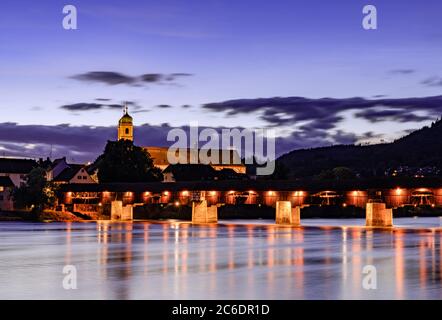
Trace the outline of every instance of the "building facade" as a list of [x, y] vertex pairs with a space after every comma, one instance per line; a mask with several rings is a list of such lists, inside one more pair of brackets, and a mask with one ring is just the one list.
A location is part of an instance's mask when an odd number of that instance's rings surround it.
[[[164, 171], [170, 164], [169, 158], [179, 158], [181, 164], [206, 164], [212, 166], [213, 169], [220, 171], [224, 169], [230, 169], [240, 174], [246, 174], [246, 167], [241, 161], [239, 154], [236, 150], [210, 150], [191, 148], [184, 148], [177, 150], [175, 154], [171, 154], [168, 147], [151, 146], [142, 148], [149, 153], [153, 161], [154, 166]], [[129, 115], [127, 106], [124, 107], [124, 115], [120, 119], [118, 125], [118, 140], [127, 140], [134, 141], [134, 131], [133, 118]], [[199, 154], [203, 154], [210, 160], [207, 162], [201, 161]], [[218, 153], [212, 155], [212, 151]], [[196, 155], [196, 157], [192, 157], [192, 153]], [[196, 160], [191, 161], [194, 158]]]

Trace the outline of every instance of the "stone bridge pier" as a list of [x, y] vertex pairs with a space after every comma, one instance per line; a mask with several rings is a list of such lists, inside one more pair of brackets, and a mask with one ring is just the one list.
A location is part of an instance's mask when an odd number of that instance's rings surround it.
[[385, 203], [377, 202], [368, 202], [366, 206], [366, 226], [371, 227], [393, 227], [393, 220], [392, 209], [387, 209]]
[[218, 219], [217, 208], [217, 206], [211, 205], [213, 206], [208, 206], [206, 200], [201, 200], [199, 201], [192, 201], [192, 223], [198, 224], [205, 223], [217, 223]]
[[291, 203], [290, 201], [277, 201], [276, 204], [276, 224], [285, 225], [299, 226], [301, 225], [300, 220], [300, 212], [301, 207], [299, 206], [292, 208]]
[[129, 219], [129, 221], [133, 220], [133, 207], [134, 206], [130, 205], [123, 206], [123, 202], [121, 201], [112, 201], [111, 206], [111, 220], [128, 221]]

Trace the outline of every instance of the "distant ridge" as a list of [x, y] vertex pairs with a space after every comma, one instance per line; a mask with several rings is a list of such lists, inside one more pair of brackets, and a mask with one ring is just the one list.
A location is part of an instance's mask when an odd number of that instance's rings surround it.
[[442, 169], [442, 120], [438, 120], [429, 126], [424, 127], [409, 134], [391, 143], [371, 145], [340, 145], [308, 149], [295, 150], [285, 154], [277, 159], [277, 167], [282, 165], [288, 172], [288, 178], [298, 178], [313, 177], [318, 175], [327, 170], [331, 170], [338, 167], [346, 167], [351, 169], [357, 174], [362, 177], [385, 176], [386, 171], [401, 167], [411, 167], [415, 168], [432, 167]]

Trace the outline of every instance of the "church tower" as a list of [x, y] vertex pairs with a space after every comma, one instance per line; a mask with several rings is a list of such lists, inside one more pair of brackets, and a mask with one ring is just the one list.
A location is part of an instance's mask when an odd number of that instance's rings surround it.
[[128, 140], [133, 141], [133, 119], [128, 113], [128, 109], [127, 104], [125, 104], [124, 113], [123, 117], [119, 120], [118, 131], [118, 140]]

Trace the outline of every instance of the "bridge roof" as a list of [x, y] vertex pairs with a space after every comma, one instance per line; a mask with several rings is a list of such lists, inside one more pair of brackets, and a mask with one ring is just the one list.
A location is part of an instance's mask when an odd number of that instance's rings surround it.
[[343, 191], [358, 190], [387, 189], [400, 187], [405, 188], [442, 188], [442, 179], [427, 179], [423, 178], [409, 180], [387, 178], [389, 179], [380, 179], [349, 181], [305, 181], [300, 180], [292, 181], [260, 180], [234, 180], [174, 182], [169, 183], [159, 182], [133, 183], [113, 183], [91, 184], [68, 184], [62, 185], [60, 191], [65, 192], [101, 192], [105, 191], [114, 192], [134, 192], [139, 193], [147, 191], [152, 192], [193, 190], [208, 191], [247, 191], [251, 190], [256, 191], [306, 191], [317, 192], [325, 190]]

